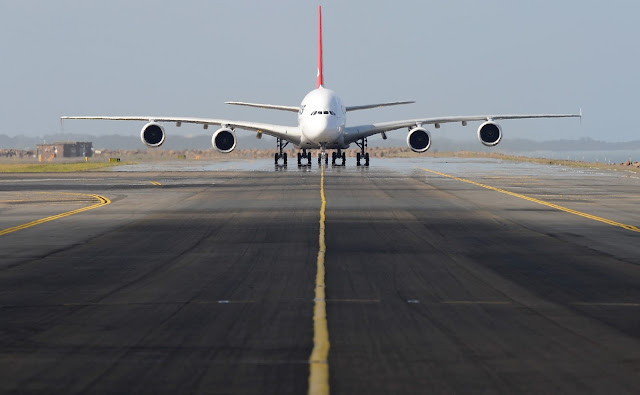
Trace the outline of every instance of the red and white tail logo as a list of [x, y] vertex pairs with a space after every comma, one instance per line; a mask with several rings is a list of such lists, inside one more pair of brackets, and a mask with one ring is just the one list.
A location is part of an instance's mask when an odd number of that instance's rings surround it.
[[319, 14], [319, 35], [318, 58], [317, 81], [317, 88], [323, 86], [323, 73], [322, 69], [323, 65], [322, 46], [322, 27], [321, 8], [320, 4], [318, 8]]

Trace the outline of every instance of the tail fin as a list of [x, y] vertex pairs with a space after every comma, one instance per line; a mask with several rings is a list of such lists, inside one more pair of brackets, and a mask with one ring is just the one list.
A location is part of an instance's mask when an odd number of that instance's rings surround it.
[[323, 86], [323, 72], [322, 67], [323, 67], [322, 44], [322, 28], [321, 5], [318, 6], [319, 17], [318, 21], [319, 25], [319, 36], [318, 59], [317, 82], [317, 88]]

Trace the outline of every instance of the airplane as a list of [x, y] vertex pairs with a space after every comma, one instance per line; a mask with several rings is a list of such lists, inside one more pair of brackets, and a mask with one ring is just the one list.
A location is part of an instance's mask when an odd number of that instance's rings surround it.
[[582, 111], [578, 114], [542, 114], [455, 116], [421, 118], [350, 126], [346, 125], [348, 111], [353, 111], [414, 103], [414, 101], [402, 101], [350, 106], [345, 106], [339, 96], [333, 91], [324, 87], [323, 80], [322, 27], [322, 7], [318, 5], [318, 54], [317, 87], [306, 95], [299, 106], [290, 106], [230, 101], [224, 104], [245, 106], [298, 113], [298, 126], [291, 126], [243, 121], [207, 118], [152, 116], [62, 116], [61, 119], [74, 119], [146, 121], [141, 131], [141, 140], [148, 147], [160, 147], [165, 140], [166, 135], [163, 123], [175, 123], [178, 128], [183, 123], [200, 124], [205, 130], [211, 125], [221, 126], [212, 134], [212, 146], [222, 153], [229, 153], [237, 147], [236, 129], [254, 131], [259, 139], [264, 134], [275, 137], [278, 150], [274, 156], [275, 165], [287, 165], [287, 153], [282, 151], [289, 144], [293, 144], [300, 150], [297, 155], [298, 166], [311, 166], [312, 158], [311, 150], [321, 150], [318, 154], [318, 164], [328, 164], [327, 150], [332, 150], [332, 166], [339, 160], [344, 167], [346, 163], [345, 151], [353, 142], [360, 149], [356, 156], [357, 166], [369, 166], [370, 158], [366, 151], [368, 138], [379, 133], [384, 140], [387, 132], [404, 128], [408, 128], [407, 144], [412, 151], [419, 153], [427, 152], [431, 145], [431, 134], [424, 125], [432, 125], [437, 129], [444, 123], [460, 122], [463, 126], [472, 121], [482, 121], [477, 130], [478, 138], [483, 145], [491, 147], [495, 146], [503, 139], [502, 128], [496, 121], [514, 119], [582, 117]]

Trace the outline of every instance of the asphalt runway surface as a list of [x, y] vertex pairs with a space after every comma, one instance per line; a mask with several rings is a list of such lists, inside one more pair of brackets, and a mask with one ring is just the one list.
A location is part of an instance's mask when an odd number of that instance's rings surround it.
[[323, 177], [317, 166], [276, 168], [268, 161], [158, 163], [118, 168], [114, 171], [67, 174], [0, 174], [0, 393], [305, 393], [309, 390], [310, 356], [314, 341], [314, 291], [317, 285], [322, 183], [326, 202], [324, 275], [328, 349], [329, 389], [335, 394], [468, 393], [640, 393], [640, 228], [640, 181], [638, 174], [474, 159], [373, 159], [371, 168], [356, 168], [351, 157], [347, 167], [327, 167]]

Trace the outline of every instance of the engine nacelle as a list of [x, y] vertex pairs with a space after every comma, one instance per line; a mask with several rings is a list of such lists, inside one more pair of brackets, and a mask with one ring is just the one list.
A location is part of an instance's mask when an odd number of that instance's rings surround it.
[[431, 142], [430, 132], [422, 127], [417, 127], [410, 130], [407, 139], [407, 143], [411, 150], [418, 153], [422, 153], [427, 151], [430, 148]]
[[234, 150], [237, 144], [237, 140], [235, 134], [233, 130], [228, 128], [220, 128], [213, 134], [212, 139], [212, 144], [214, 148], [223, 153], [229, 153]]
[[497, 145], [501, 141], [502, 135], [502, 130], [499, 124], [492, 121], [487, 121], [479, 126], [478, 131], [478, 137], [481, 143], [486, 146], [492, 147]]
[[149, 122], [142, 127], [141, 134], [141, 139], [143, 143], [149, 147], [158, 147], [162, 145], [165, 139], [165, 133], [164, 128], [161, 124], [154, 122]]

